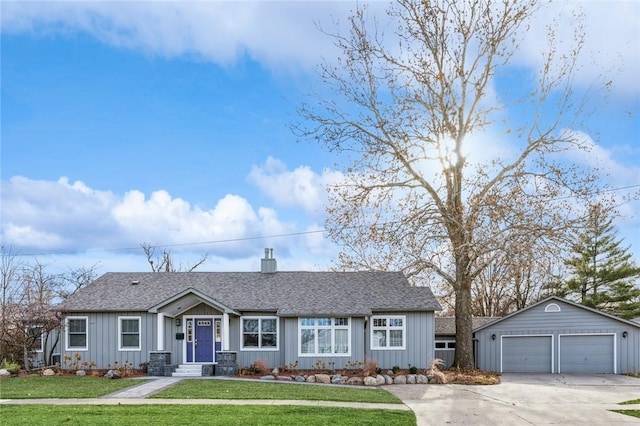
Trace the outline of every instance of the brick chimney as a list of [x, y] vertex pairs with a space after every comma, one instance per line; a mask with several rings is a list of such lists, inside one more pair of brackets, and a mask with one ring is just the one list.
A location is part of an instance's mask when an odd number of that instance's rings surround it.
[[277, 270], [277, 262], [273, 255], [273, 248], [265, 248], [265, 255], [263, 259], [261, 259], [261, 273], [275, 273]]

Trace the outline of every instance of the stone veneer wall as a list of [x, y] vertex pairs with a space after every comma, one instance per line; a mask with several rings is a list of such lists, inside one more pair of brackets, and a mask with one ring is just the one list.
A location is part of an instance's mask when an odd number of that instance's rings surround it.
[[237, 357], [237, 352], [232, 352], [229, 351], [225, 352], [217, 352], [217, 364], [215, 368], [215, 376], [233, 376], [237, 374], [237, 365], [236, 361]]
[[171, 376], [174, 369], [171, 363], [171, 352], [163, 351], [155, 351], [149, 353], [149, 363], [147, 373], [151, 376]]

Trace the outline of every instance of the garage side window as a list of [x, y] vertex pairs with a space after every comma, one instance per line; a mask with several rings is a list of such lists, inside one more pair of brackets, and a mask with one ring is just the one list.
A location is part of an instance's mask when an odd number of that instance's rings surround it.
[[455, 344], [456, 342], [452, 340], [448, 341], [435, 341], [435, 349], [440, 350], [455, 350]]

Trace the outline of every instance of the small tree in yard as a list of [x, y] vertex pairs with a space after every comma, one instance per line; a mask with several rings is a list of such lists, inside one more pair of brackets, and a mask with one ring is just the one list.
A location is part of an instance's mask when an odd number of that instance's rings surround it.
[[61, 318], [55, 314], [54, 306], [95, 278], [94, 268], [80, 268], [61, 274], [48, 273], [46, 266], [35, 260], [31, 263], [24, 262], [9, 248], [2, 247], [2, 257], [0, 270], [2, 286], [0, 337], [0, 358], [19, 363], [28, 371], [31, 366], [31, 358], [35, 351], [43, 350], [44, 362], [48, 365], [52, 364], [53, 349], [60, 337]]
[[595, 205], [590, 210], [583, 229], [578, 234], [573, 248], [574, 256], [566, 260], [566, 264], [572, 274], [560, 291], [562, 295], [576, 298], [582, 304], [628, 319], [640, 316], [640, 287], [637, 282], [640, 275], [640, 268], [631, 260], [632, 254], [622, 244], [613, 225], [613, 218], [607, 215], [600, 205]]
[[[315, 95], [298, 109], [305, 121], [293, 129], [302, 137], [314, 139], [343, 155], [345, 179], [331, 188], [327, 225], [332, 239], [342, 247], [338, 269], [402, 270], [414, 284], [441, 283], [452, 294], [456, 320], [456, 366], [473, 368], [472, 324], [473, 284], [498, 259], [507, 259], [511, 249], [504, 241], [524, 241], [543, 251], [556, 247], [578, 216], [573, 213], [576, 198], [596, 191], [598, 182], [595, 170], [583, 169], [562, 160], [562, 151], [587, 148], [588, 142], [573, 130], [577, 118], [583, 115], [587, 98], [575, 96], [571, 83], [583, 36], [579, 23], [575, 29], [575, 48], [561, 54], [557, 51], [554, 27], [549, 27], [547, 39], [539, 42], [548, 45], [538, 77], [507, 90], [494, 81], [523, 71], [511, 66], [511, 60], [532, 17], [541, 8], [536, 1], [398, 0], [386, 12], [391, 24], [384, 28], [370, 15], [366, 6], [358, 7], [348, 22], [348, 34], [336, 30], [331, 35], [342, 52], [338, 63], [325, 62], [320, 68], [321, 78], [335, 96]], [[510, 147], [487, 161], [474, 159], [469, 152], [482, 153], [496, 146]], [[518, 114], [504, 113], [507, 105], [517, 107]]]

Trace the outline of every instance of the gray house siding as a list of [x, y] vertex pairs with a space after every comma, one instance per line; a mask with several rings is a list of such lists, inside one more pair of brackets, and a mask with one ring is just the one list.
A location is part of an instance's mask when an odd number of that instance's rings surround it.
[[[80, 312], [76, 312], [67, 314], [67, 317], [87, 317], [87, 350], [73, 349], [67, 350], [67, 332], [64, 328], [58, 345], [61, 361], [61, 367], [67, 368], [76, 361], [82, 366], [84, 362], [88, 364], [94, 363], [97, 368], [103, 369], [126, 365], [135, 369], [140, 368], [140, 364], [147, 361], [149, 351], [155, 349], [155, 315], [151, 315], [145, 312], [103, 312], [99, 313], [93, 312], [86, 313]], [[118, 322], [120, 317], [140, 317], [140, 350], [119, 350], [119, 329]]]
[[[186, 364], [186, 341], [189, 318], [221, 318], [219, 323], [197, 325], [204, 328], [212, 325], [215, 332], [214, 348], [237, 352], [236, 364], [244, 368], [260, 358], [272, 368], [297, 363], [299, 369], [313, 369], [319, 360], [327, 368], [341, 369], [353, 363], [380, 356], [379, 364], [424, 366], [433, 356], [433, 312], [441, 307], [428, 287], [411, 287], [401, 272], [274, 272], [268, 273], [257, 272], [219, 273], [107, 273], [73, 295], [58, 308], [60, 312], [87, 318], [87, 346], [66, 351], [64, 331], [58, 346], [60, 355], [75, 358], [75, 351], [82, 361], [91, 362], [101, 369], [127, 364], [135, 368], [148, 361], [153, 351], [171, 352], [171, 365]], [[318, 354], [304, 356], [299, 351], [299, 317], [349, 317], [350, 343], [348, 356]], [[391, 315], [406, 315], [406, 354], [399, 351], [370, 351], [370, 325], [372, 306]], [[279, 326], [277, 350], [242, 349], [242, 316], [277, 317]], [[119, 321], [118, 316], [133, 316], [140, 319], [140, 346], [128, 351], [118, 347], [123, 334], [118, 325], [134, 326]], [[78, 321], [73, 339], [81, 346], [83, 334]], [[209, 349], [200, 347], [199, 359], [210, 359]], [[200, 343], [209, 341], [208, 328], [194, 329], [204, 333]], [[134, 343], [132, 330], [128, 330], [125, 338]], [[348, 327], [343, 323], [332, 327]]]
[[[251, 366], [257, 360], [264, 361], [271, 369], [285, 364], [283, 354], [283, 344], [286, 333], [284, 325], [284, 320], [281, 318], [278, 319], [279, 326], [278, 345], [278, 350], [246, 350], [241, 348], [242, 336], [241, 317], [230, 317], [230, 350], [237, 352], [237, 356], [236, 360], [239, 367], [243, 368]], [[272, 313], [249, 313], [243, 313], [243, 316], [276, 316]]]
[[[623, 373], [640, 371], [640, 326], [636, 327], [626, 321], [618, 319], [553, 298], [519, 312], [475, 332], [475, 337], [478, 342], [478, 367], [483, 370], [506, 371], [539, 372], [544, 364], [551, 360], [546, 372], [559, 373]], [[545, 350], [545, 354], [532, 351], [517, 352], [516, 346], [521, 346], [530, 341], [545, 342], [545, 349], [537, 345], [537, 352]], [[551, 304], [557, 305], [561, 311], [544, 311]], [[517, 360], [521, 360], [519, 365], [511, 365]]]
[[395, 366], [405, 369], [411, 365], [421, 369], [427, 367], [433, 359], [435, 347], [433, 338], [429, 338], [425, 339], [424, 336], [434, 336], [435, 329], [434, 324], [434, 316], [433, 312], [413, 312], [409, 313], [387, 312], [377, 312], [373, 315], [386, 315], [393, 316], [402, 315], [406, 317], [406, 337], [404, 350], [379, 350], [371, 348], [370, 335], [370, 330], [367, 330], [367, 358], [375, 359], [378, 363], [379, 368], [390, 369]]

